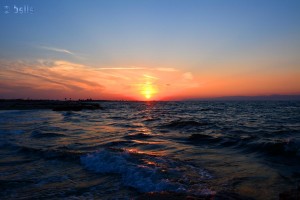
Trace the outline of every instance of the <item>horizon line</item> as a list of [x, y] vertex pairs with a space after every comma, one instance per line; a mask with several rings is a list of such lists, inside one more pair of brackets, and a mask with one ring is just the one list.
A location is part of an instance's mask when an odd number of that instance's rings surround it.
[[199, 97], [180, 99], [165, 99], [167, 100], [161, 99], [145, 100], [123, 99], [95, 99], [91, 98], [81, 99], [82, 98], [76, 99], [71, 98], [57, 99], [48, 99], [44, 98], [40, 99], [34, 98], [0, 98], [0, 101], [114, 101], [135, 102], [168, 102], [176, 101], [180, 102], [187, 101], [215, 101], [219, 100], [226, 101], [233, 101], [238, 100], [236, 101], [247, 100], [283, 100], [287, 101], [292, 100], [300, 100], [300, 94], [290, 95], [272, 94], [274, 95], [268, 95], [246, 96], [230, 96], [208, 97]]

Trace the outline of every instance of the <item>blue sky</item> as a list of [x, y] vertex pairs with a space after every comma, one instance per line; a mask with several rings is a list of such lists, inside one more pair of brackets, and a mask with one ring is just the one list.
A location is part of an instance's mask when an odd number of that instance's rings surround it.
[[[219, 71], [223, 71], [230, 65], [236, 65], [233, 70], [238, 69], [248, 71], [253, 67], [269, 70], [281, 68], [299, 71], [300, 45], [300, 1], [294, 0], [270, 0], [262, 1], [254, 0], [250, 1], [242, 0], [121, 0], [78, 1], [66, 0], [53, 0], [49, 1], [41, 0], [2, 0], [0, 18], [1, 29], [0, 36], [0, 60], [23, 60], [32, 61], [40, 59], [47, 60], [61, 60], [88, 65], [96, 68], [107, 67], [126, 67], [130, 66], [153, 67], [171, 67], [197, 74]], [[3, 5], [14, 6], [30, 5], [34, 8], [34, 14], [4, 14]], [[238, 63], [249, 63], [238, 67]]]
[[[2, 27], [1, 36], [1, 57], [18, 57], [35, 57], [42, 56], [39, 49], [33, 49], [37, 46], [48, 46], [66, 49], [88, 56], [92, 61], [99, 62], [104, 60], [106, 64], [113, 63], [116, 57], [127, 62], [134, 61], [135, 57], [145, 60], [173, 60], [175, 55], [178, 59], [198, 59], [203, 55], [205, 60], [225, 52], [224, 57], [236, 57], [236, 53], [250, 51], [265, 44], [276, 43], [281, 47], [281, 42], [288, 43], [291, 54], [298, 54], [293, 48], [299, 50], [300, 30], [300, 1], [223, 1], [219, 0], [195, 1], [140, 0], [84, 1], [75, 1], [67, 0], [61, 1], [55, 0], [53, 1], [1, 1], [1, 5], [32, 5], [36, 12], [31, 15], [5, 15], [1, 13], [0, 23]], [[23, 53], [26, 48], [29, 52]]]

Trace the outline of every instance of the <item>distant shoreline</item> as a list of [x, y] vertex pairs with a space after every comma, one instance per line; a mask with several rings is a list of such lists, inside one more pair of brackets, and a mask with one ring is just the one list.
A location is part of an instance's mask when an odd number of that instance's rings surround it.
[[0, 110], [24, 110], [45, 109], [50, 109], [56, 111], [79, 111], [83, 109], [94, 110], [98, 109], [102, 109], [102, 108], [99, 104], [89, 101], [71, 101], [51, 100], [32, 100], [12, 99], [0, 99]]

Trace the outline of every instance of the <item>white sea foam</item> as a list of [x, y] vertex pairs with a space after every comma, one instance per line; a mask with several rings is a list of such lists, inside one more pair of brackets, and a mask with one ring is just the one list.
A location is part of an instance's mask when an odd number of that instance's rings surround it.
[[[125, 151], [119, 152], [110, 151], [106, 150], [101, 150], [94, 153], [86, 155], [81, 157], [81, 163], [88, 169], [100, 173], [115, 173], [121, 175], [123, 184], [127, 186], [133, 187], [142, 192], [156, 192], [163, 191], [186, 192], [188, 191], [188, 186], [189, 180], [185, 181], [181, 178], [186, 177], [183, 173], [184, 169], [177, 163], [172, 163], [165, 159], [160, 157], [152, 157], [148, 155], [138, 154], [133, 154]], [[201, 178], [201, 174], [200, 176], [195, 178]]]
[[158, 172], [159, 168], [151, 168], [147, 166], [137, 164], [130, 160], [130, 155], [126, 152], [112, 152], [104, 150], [85, 156], [81, 157], [81, 161], [87, 169], [100, 173], [114, 173], [121, 174], [123, 183], [128, 186], [134, 187], [140, 191], [144, 192], [157, 191], [161, 191], [169, 189], [175, 190], [179, 187], [169, 182], [169, 180], [165, 178], [159, 176]]

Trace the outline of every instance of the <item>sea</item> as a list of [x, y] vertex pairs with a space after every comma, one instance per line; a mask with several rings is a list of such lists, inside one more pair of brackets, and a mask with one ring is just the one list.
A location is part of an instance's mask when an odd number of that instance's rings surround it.
[[299, 189], [300, 181], [300, 101], [218, 101], [172, 102], [123, 102], [98, 102], [103, 109], [97, 110], [68, 111], [36, 110], [0, 110], [0, 199], [194, 199], [279, 199], [281, 193]]

